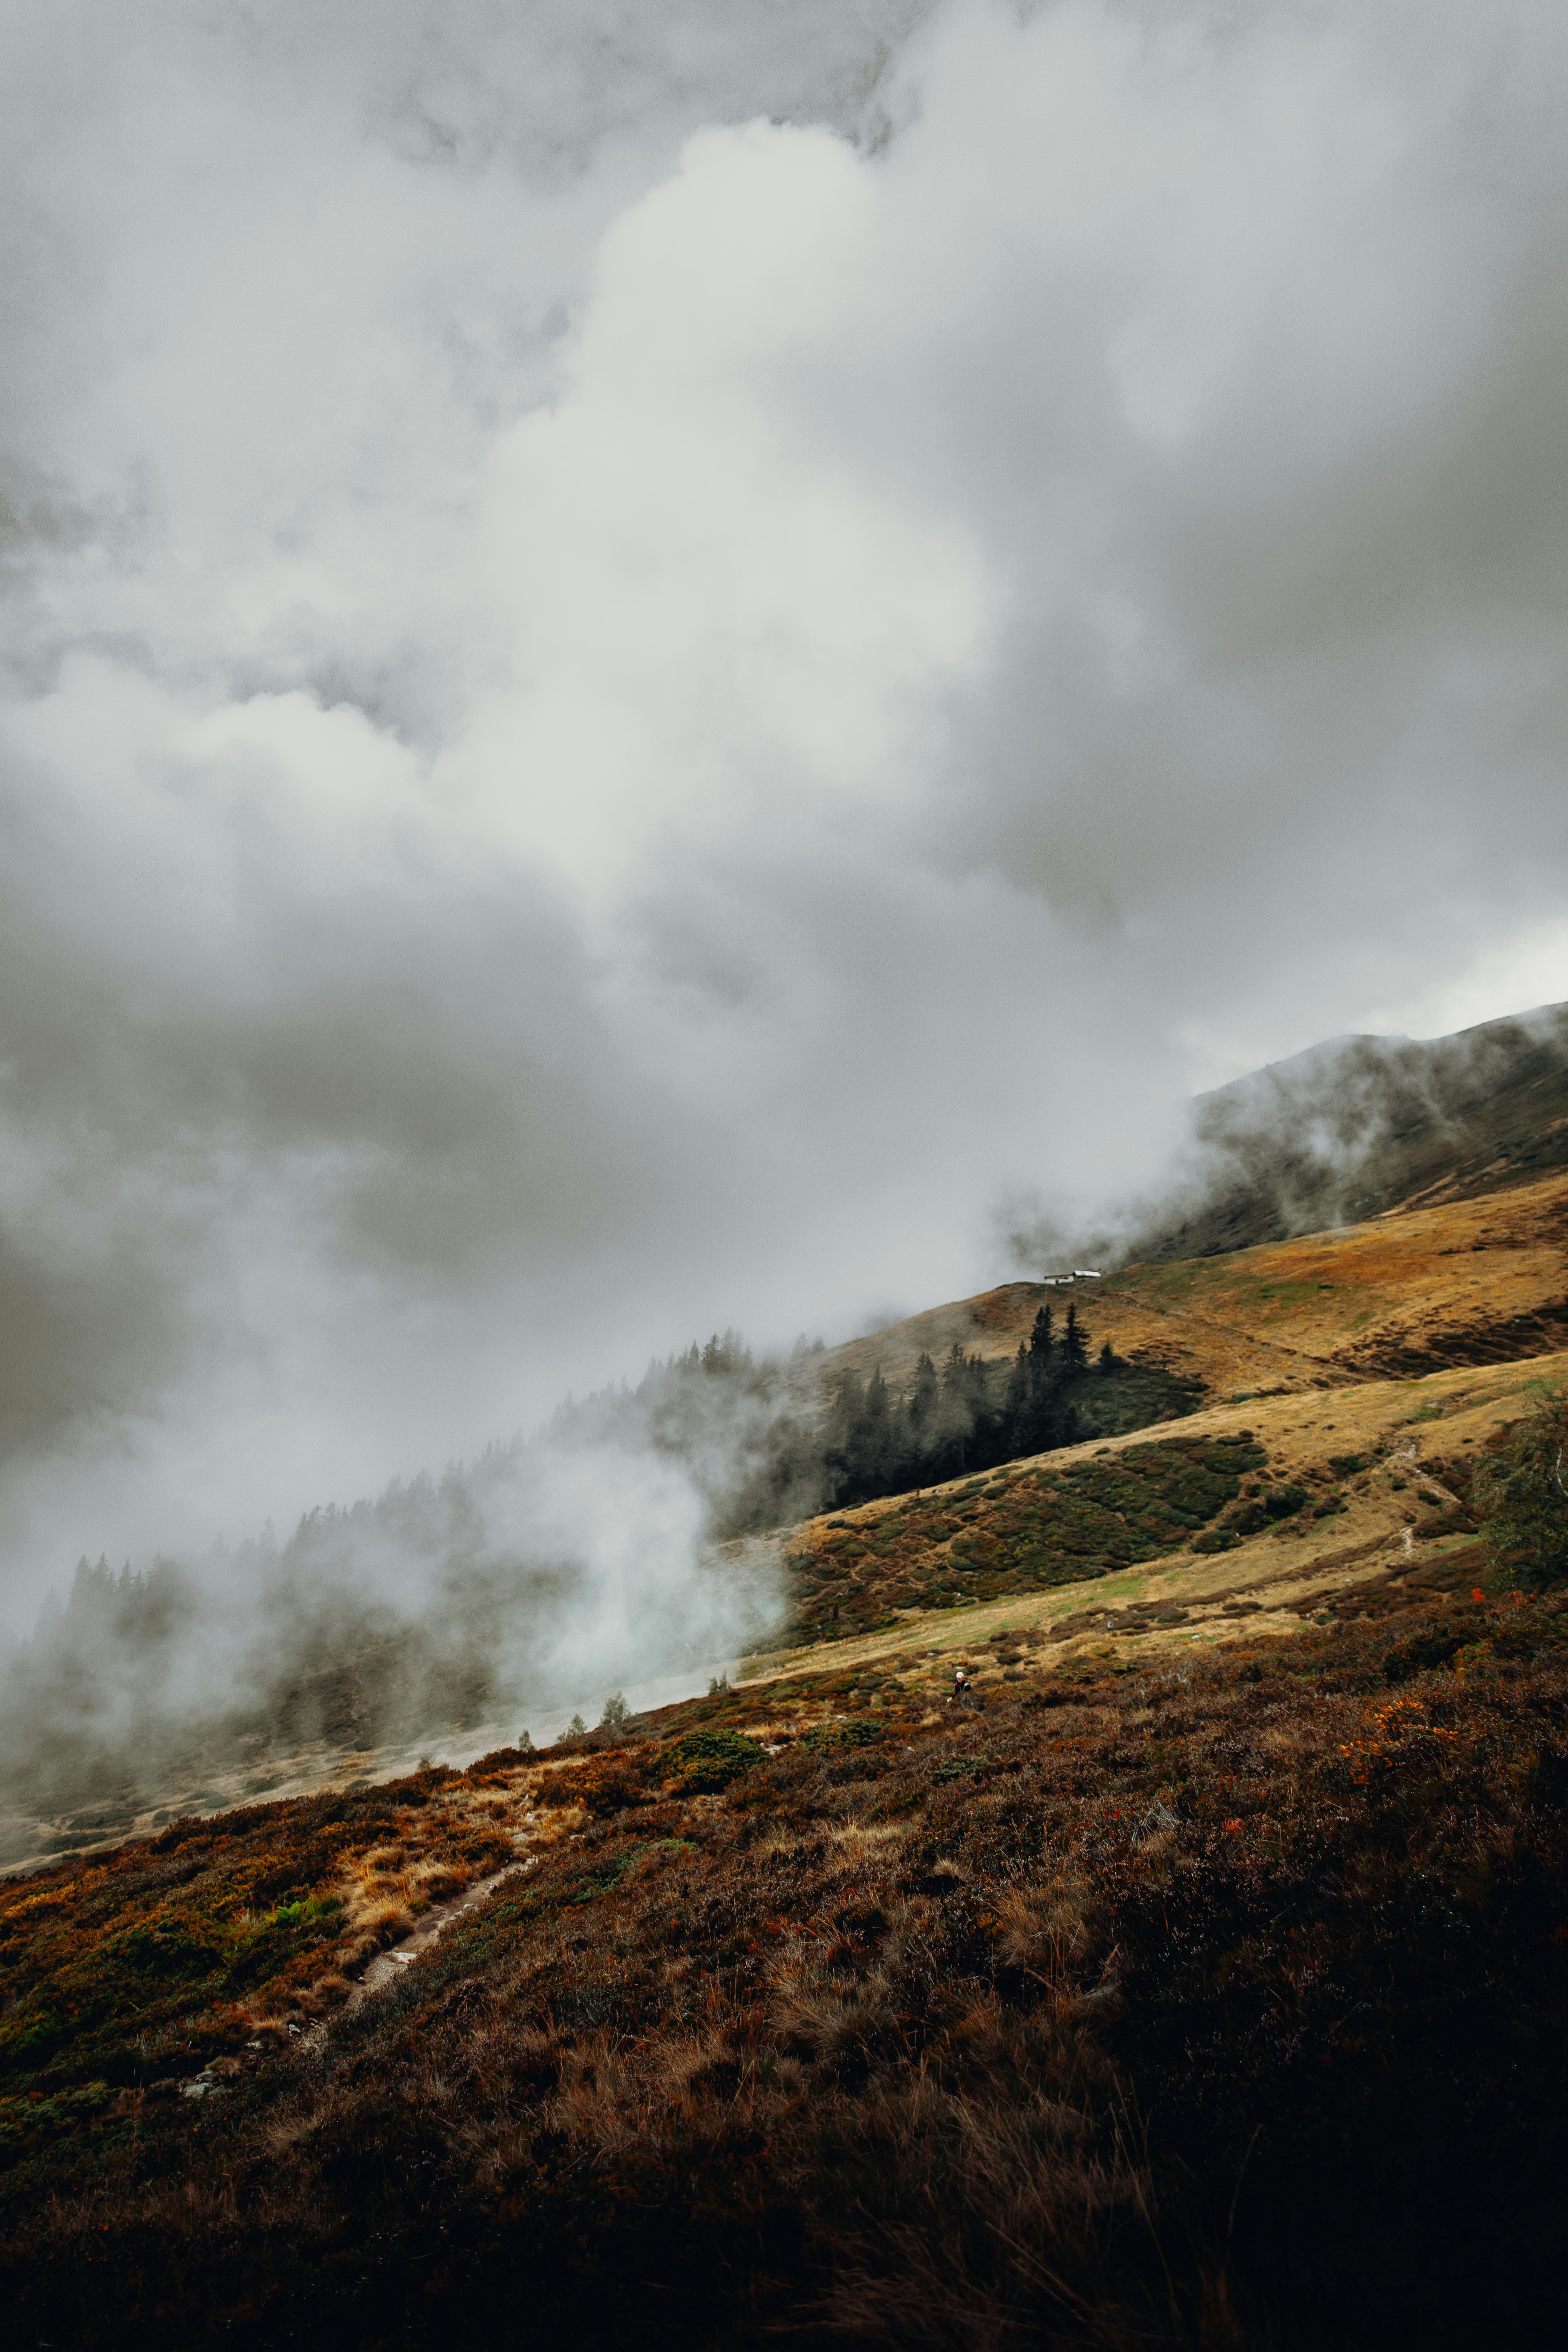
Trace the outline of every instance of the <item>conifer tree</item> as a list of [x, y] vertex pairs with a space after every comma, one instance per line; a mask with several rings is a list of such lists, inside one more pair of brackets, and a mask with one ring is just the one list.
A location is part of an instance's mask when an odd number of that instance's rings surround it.
[[1026, 1423], [1032, 1388], [1030, 1354], [1027, 1347], [1021, 1342], [1010, 1371], [1004, 1402], [1003, 1416], [1009, 1440], [1022, 1434]]
[[1005, 1423], [993, 1399], [991, 1386], [991, 1367], [977, 1349], [969, 1361], [970, 1433], [965, 1467], [984, 1468], [1006, 1456], [1007, 1447]]
[[930, 1354], [922, 1351], [919, 1359], [907, 1409], [907, 1415], [912, 1449], [918, 1454], [923, 1451], [935, 1421], [941, 1396], [941, 1388], [935, 1365]]

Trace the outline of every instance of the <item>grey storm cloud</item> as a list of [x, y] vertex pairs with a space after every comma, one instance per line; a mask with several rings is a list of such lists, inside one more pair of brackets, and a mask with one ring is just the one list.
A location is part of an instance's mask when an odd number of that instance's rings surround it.
[[738, 1323], [766, 1342], [972, 1289], [1006, 1271], [996, 1204], [1026, 1196], [1066, 1231], [1156, 1183], [1193, 1090], [1347, 1029], [1439, 1029], [1565, 994], [1563, 723], [1565, 26], [1541, 7], [950, 4], [274, 5], [63, 4], [0, 11], [0, 1521], [17, 1610], [76, 1552], [197, 1544], [474, 1448], [695, 1333]]

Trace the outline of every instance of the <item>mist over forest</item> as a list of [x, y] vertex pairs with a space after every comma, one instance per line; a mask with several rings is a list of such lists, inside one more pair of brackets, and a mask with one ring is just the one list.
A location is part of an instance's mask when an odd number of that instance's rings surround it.
[[[1028, 1341], [1008, 1358], [952, 1339], [939, 1361], [924, 1351], [905, 1382], [858, 1370], [802, 1337], [788, 1355], [754, 1354], [734, 1330], [648, 1365], [644, 1376], [563, 1402], [538, 1431], [351, 1505], [313, 1507], [281, 1543], [268, 1530], [235, 1549], [121, 1567], [81, 1558], [65, 1596], [51, 1589], [30, 1637], [0, 1652], [0, 1789], [18, 1817], [10, 1843], [31, 1851], [39, 1815], [74, 1823], [48, 1834], [81, 1843], [130, 1819], [171, 1780], [243, 1774], [254, 1792], [279, 1784], [279, 1760], [305, 1750], [375, 1753], [452, 1740], [488, 1726], [550, 1725], [621, 1688], [693, 1688], [739, 1655], [788, 1638], [787, 1537], [798, 1521], [1187, 1412], [1203, 1399], [1198, 1383], [1093, 1344], [1091, 1297], [1043, 1295]], [[1117, 1261], [1195, 1255], [1342, 1223], [1422, 1192], [1432, 1166], [1451, 1184], [1489, 1166], [1501, 1181], [1563, 1160], [1568, 1095], [1568, 1012], [1559, 1005], [1427, 1045], [1371, 1038], [1335, 1041], [1198, 1101], [1162, 1194], [1144, 1198], [1075, 1244]], [[1075, 1248], [1050, 1223], [1013, 1234], [1017, 1258], [1034, 1264]]]
[[[153, 5], [131, 47], [106, 0], [5, 20], [0, 155], [11, 292], [0, 377], [0, 1586], [14, 1759], [88, 1721], [123, 1759], [164, 1724], [258, 1718], [405, 1727], [584, 1701], [634, 1670], [688, 1675], [761, 1637], [779, 1608], [765, 1566], [717, 1577], [713, 1546], [1182, 1402], [1131, 1364], [1051, 1374], [958, 1350], [893, 1389], [868, 1370], [818, 1390], [783, 1334], [873, 1328], [1018, 1273], [1208, 1249], [1353, 1216], [1420, 1176], [1420, 1150], [1561, 1049], [1561, 1018], [1412, 1044], [1562, 993], [1561, 556], [1561, 263], [1538, 233], [1561, 191], [1564, 42], [1540, 10], [1186, 8], [678, 0], [643, 18], [607, 0], [571, 8]], [[736, 1326], [736, 1341], [608, 1388], [681, 1332]]]
[[[0, 1649], [0, 1801], [11, 1810], [5, 1854], [94, 1842], [178, 1782], [210, 1803], [280, 1786], [302, 1752], [384, 1757], [532, 1722], [542, 1732], [625, 1688], [661, 1694], [695, 1687], [739, 1656], [790, 1639], [789, 1530], [802, 1520], [1178, 1415], [1203, 1402], [1200, 1383], [1093, 1345], [1091, 1297], [1043, 1296], [1028, 1340], [1008, 1358], [952, 1339], [939, 1360], [923, 1351], [906, 1382], [837, 1361], [818, 1340], [758, 1358], [734, 1330], [648, 1365], [644, 1376], [563, 1402], [538, 1431], [351, 1505], [313, 1507], [281, 1543], [271, 1532], [195, 1557], [155, 1553], [146, 1565], [80, 1559], [64, 1596], [51, 1588], [30, 1637]], [[1422, 1179], [1512, 1181], [1568, 1154], [1568, 1012], [1559, 1005], [1430, 1044], [1363, 1037], [1331, 1042], [1197, 1101], [1164, 1187], [1070, 1240], [1047, 1221], [1011, 1236], [1018, 1261], [1188, 1257], [1340, 1224], [1423, 1192]]]
[[[52, 1839], [80, 1843], [138, 1814], [170, 1780], [243, 1771], [249, 1794], [281, 1784], [281, 1763], [315, 1746], [338, 1754], [443, 1743], [485, 1726], [552, 1722], [619, 1689], [695, 1685], [742, 1653], [789, 1635], [784, 1557], [776, 1538], [810, 1514], [921, 1486], [1190, 1408], [1194, 1384], [1093, 1352], [1077, 1299], [1039, 1307], [1029, 1341], [1006, 1361], [953, 1343], [939, 1367], [924, 1353], [907, 1389], [821, 1363], [821, 1341], [760, 1362], [732, 1331], [650, 1366], [641, 1381], [563, 1403], [540, 1433], [350, 1506], [314, 1508], [281, 1544], [268, 1531], [229, 1556], [121, 1568], [80, 1559], [63, 1601], [51, 1592], [30, 1639], [0, 1653], [0, 1794], [20, 1816], [81, 1814]], [[26, 1852], [40, 1834], [29, 1826], [11, 1832]]]

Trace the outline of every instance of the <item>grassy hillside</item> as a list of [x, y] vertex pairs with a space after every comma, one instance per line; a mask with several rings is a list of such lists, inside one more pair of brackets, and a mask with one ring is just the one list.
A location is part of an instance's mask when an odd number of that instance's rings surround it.
[[1184, 1213], [1144, 1236], [1138, 1253], [1147, 1260], [1226, 1254], [1295, 1233], [1337, 1226], [1405, 1207], [1454, 1202], [1494, 1193], [1568, 1165], [1568, 1006], [1560, 1003], [1431, 1041], [1358, 1035], [1331, 1041], [1202, 1097], [1194, 1108], [1194, 1137], [1200, 1170]]
[[[1563, 1309], [1568, 1178], [1213, 1259], [1129, 1267], [1094, 1299], [1095, 1336], [1203, 1395], [1175, 1419], [809, 1522], [783, 1538], [791, 1620], [739, 1685], [553, 1748], [377, 1779], [374, 1757], [300, 1751], [312, 1791], [181, 1819], [0, 1880], [0, 2274], [28, 2343], [415, 2347], [461, 2326], [484, 2346], [565, 2334], [583, 2344], [1152, 2347], [1555, 2344], [1565, 2323], [1562, 2220], [1568, 1962], [1568, 1606], [1517, 1589], [1481, 1537], [1479, 1468], [1568, 1372]], [[883, 1334], [889, 1368], [961, 1317], [1003, 1353], [1035, 1311], [1028, 1285]], [[961, 1664], [977, 1704], [948, 1703]]]
[[[1568, 1345], [1568, 1176], [1555, 1173], [1483, 1197], [1391, 1213], [1362, 1223], [1210, 1257], [1135, 1263], [1075, 1295], [1099, 1345], [1106, 1339], [1127, 1362], [1184, 1376], [1212, 1397], [1342, 1383], [1378, 1372], [1405, 1374], [1453, 1365], [1510, 1360]], [[938, 1355], [955, 1341], [989, 1357], [1010, 1358], [1026, 1339], [1038, 1307], [1061, 1293], [1020, 1281], [931, 1311], [827, 1354], [823, 1364], [907, 1381], [921, 1351]]]
[[[807, 1523], [784, 1544], [795, 1598], [781, 1641], [803, 1649], [828, 1639], [874, 1648], [921, 1627], [943, 1644], [983, 1637], [997, 1607], [1037, 1633], [1084, 1612], [1088, 1582], [1110, 1579], [1104, 1598], [1205, 1626], [1243, 1607], [1285, 1625], [1345, 1587], [1408, 1562], [1408, 1548], [1454, 1549], [1469, 1526], [1459, 1492], [1467, 1463], [1528, 1402], [1532, 1384], [1568, 1373], [1568, 1179], [1555, 1177], [1489, 1200], [1410, 1213], [1215, 1259], [1131, 1267], [1101, 1286], [1091, 1302], [1095, 1328], [1124, 1357], [1148, 1356], [1232, 1402], [1183, 1413], [1177, 1425], [1104, 1439]], [[973, 1324], [1008, 1340], [1033, 1315], [1031, 1286], [1012, 1286], [964, 1307]], [[919, 1318], [892, 1334], [904, 1349], [927, 1345]]]
[[1103, 1607], [1128, 1597], [1181, 1611], [1189, 1631], [1218, 1632], [1238, 1592], [1285, 1622], [1386, 1571], [1470, 1556], [1474, 1531], [1463, 1494], [1474, 1457], [1547, 1386], [1568, 1379], [1568, 1355], [1547, 1355], [1514, 1364], [1268, 1400], [1195, 1415], [1156, 1442], [1145, 1434], [1065, 1451], [926, 1495], [812, 1522], [795, 1540], [798, 1594], [794, 1642], [800, 1649], [832, 1634], [859, 1654], [923, 1633], [951, 1647], [1003, 1616], [1061, 1647], [1060, 1627], [1089, 1602]]

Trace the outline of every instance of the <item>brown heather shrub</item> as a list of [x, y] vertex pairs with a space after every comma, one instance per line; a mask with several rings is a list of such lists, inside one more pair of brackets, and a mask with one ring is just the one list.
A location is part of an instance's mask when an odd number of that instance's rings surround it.
[[407, 1895], [428, 1903], [440, 1903], [450, 1899], [470, 1884], [470, 1873], [460, 1864], [446, 1860], [420, 1862], [409, 1869], [405, 1877], [404, 1885]]
[[349, 1998], [352, 1989], [350, 1980], [341, 1973], [331, 1972], [316, 1979], [301, 1998], [300, 2005], [315, 2015], [321, 2015], [339, 2006]]
[[[96, 2347], [436, 2345], [458, 2326], [474, 2346], [826, 2347], [1257, 2347], [1262, 2352], [1557, 2342], [1563, 2325], [1563, 2116], [1568, 2114], [1568, 1675], [1551, 1603], [1509, 1600], [1436, 1606], [1122, 1677], [1041, 1709], [1010, 1688], [957, 1725], [915, 1704], [878, 1713], [876, 1738], [853, 1751], [797, 1742], [718, 1792], [670, 1790], [652, 1742], [642, 1799], [595, 1817], [577, 1786], [578, 1825], [445, 1933], [435, 1951], [312, 2043], [253, 2056], [221, 2101], [145, 2101], [136, 2118], [94, 2109], [28, 2140], [3, 2177], [5, 2294], [22, 2336]], [[605, 1750], [538, 1780], [607, 1770], [627, 1751]]]

